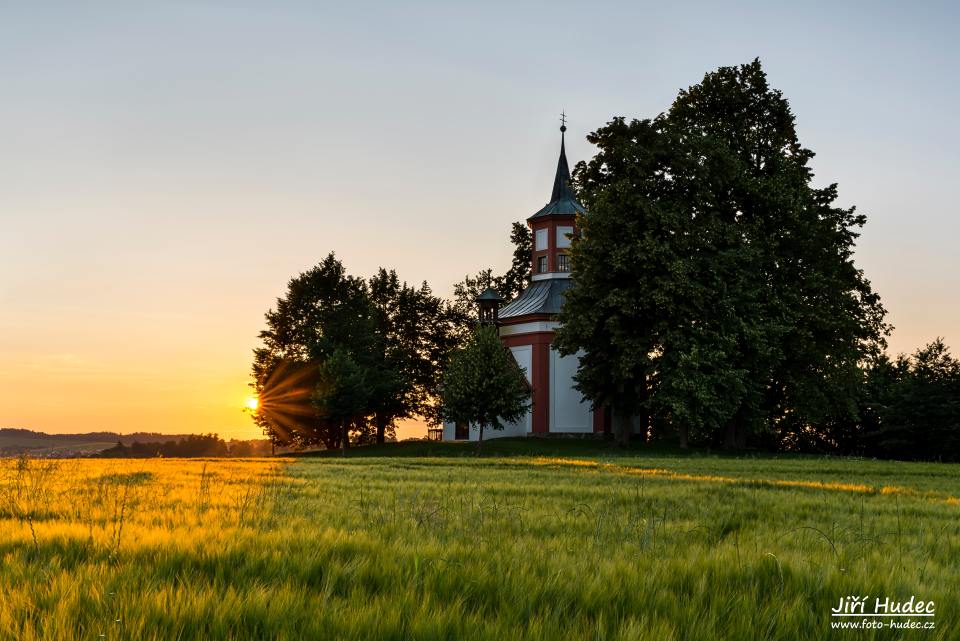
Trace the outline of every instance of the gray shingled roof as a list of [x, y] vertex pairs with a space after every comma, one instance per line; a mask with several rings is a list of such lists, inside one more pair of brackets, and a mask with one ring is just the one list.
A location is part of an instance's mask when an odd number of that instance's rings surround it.
[[527, 220], [532, 220], [552, 215], [575, 215], [578, 213], [586, 213], [585, 208], [572, 198], [569, 198], [549, 203]]
[[501, 309], [498, 318], [503, 319], [531, 314], [556, 314], [560, 311], [563, 300], [563, 293], [572, 286], [572, 281], [568, 278], [555, 278], [546, 280], [534, 281], [515, 299]]

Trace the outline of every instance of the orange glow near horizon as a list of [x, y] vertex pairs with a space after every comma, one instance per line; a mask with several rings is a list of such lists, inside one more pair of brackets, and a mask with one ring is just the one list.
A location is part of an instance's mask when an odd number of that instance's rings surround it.
[[[161, 349], [146, 342], [135, 349], [115, 343], [109, 353], [104, 347], [111, 329], [107, 326], [92, 328], [75, 321], [72, 328], [81, 330], [84, 336], [71, 336], [76, 351], [51, 353], [22, 339], [18, 351], [0, 349], [0, 428], [19, 428], [54, 434], [99, 432], [103, 431], [121, 433], [148, 432], [164, 434], [215, 433], [226, 440], [266, 438], [251, 417], [264, 404], [249, 388], [249, 351], [234, 346], [257, 345], [244, 334], [254, 334], [255, 317], [248, 331], [199, 336], [190, 341], [193, 328], [187, 326], [167, 328], [179, 341], [178, 348], [170, 349], [178, 341], [171, 339]], [[405, 421], [397, 427], [398, 438], [424, 437], [427, 427], [417, 421]]]

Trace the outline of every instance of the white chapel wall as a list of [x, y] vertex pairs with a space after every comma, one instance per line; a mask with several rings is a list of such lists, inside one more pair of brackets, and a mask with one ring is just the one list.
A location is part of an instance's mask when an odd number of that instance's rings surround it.
[[[532, 421], [532, 409], [528, 409], [526, 415], [517, 422], [506, 424], [503, 430], [485, 430], [485, 437], [493, 437], [526, 436], [531, 431]], [[524, 372], [524, 373], [529, 384], [531, 382], [532, 360], [532, 345], [522, 345], [524, 346], [511, 347], [510, 350], [519, 366]]]
[[[532, 421], [532, 408], [520, 421], [505, 424], [503, 431], [488, 428], [484, 429], [484, 439], [520, 436], [525, 436], [531, 431]], [[526, 376], [528, 383], [531, 381], [532, 345], [525, 345], [510, 348], [514, 358]], [[444, 422], [442, 440], [455, 440], [455, 425], [450, 422]], [[469, 433], [469, 440], [476, 442], [479, 438], [479, 429], [475, 426], [471, 426]]]
[[443, 421], [442, 441], [450, 441], [455, 440], [455, 427], [454, 423], [447, 421]]
[[585, 433], [593, 433], [593, 419], [589, 403], [581, 401], [583, 397], [574, 387], [574, 378], [579, 362], [579, 355], [575, 355], [563, 357], [555, 350], [550, 349], [550, 432]]

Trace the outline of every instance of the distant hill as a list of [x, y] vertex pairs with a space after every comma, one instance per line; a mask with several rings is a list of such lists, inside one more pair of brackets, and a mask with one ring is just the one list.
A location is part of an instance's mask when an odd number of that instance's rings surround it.
[[60, 451], [97, 452], [114, 446], [119, 442], [129, 446], [133, 443], [179, 441], [187, 438], [188, 434], [177, 434], [173, 435], [145, 432], [137, 432], [129, 434], [120, 434], [112, 432], [96, 432], [72, 434], [49, 434], [25, 429], [9, 428], [0, 428], [0, 454], [43, 451]]

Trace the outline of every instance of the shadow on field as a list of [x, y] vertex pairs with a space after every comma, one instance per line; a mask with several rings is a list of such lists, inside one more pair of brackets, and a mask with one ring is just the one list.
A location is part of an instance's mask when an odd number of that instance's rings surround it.
[[[685, 457], [721, 456], [720, 453], [694, 449], [682, 449], [666, 445], [639, 443], [623, 448], [608, 440], [593, 439], [517, 437], [485, 440], [481, 457], [500, 457], [523, 456], [590, 457], [613, 457], [622, 456], [634, 458], [646, 455]], [[405, 441], [401, 442], [352, 447], [346, 450], [346, 457], [415, 457], [448, 458], [473, 457], [477, 455], [477, 442]], [[342, 458], [341, 450], [318, 451], [285, 453], [284, 456], [301, 457]]]

